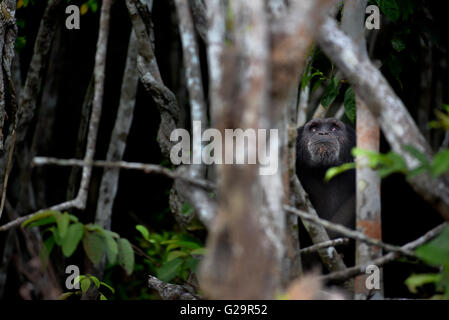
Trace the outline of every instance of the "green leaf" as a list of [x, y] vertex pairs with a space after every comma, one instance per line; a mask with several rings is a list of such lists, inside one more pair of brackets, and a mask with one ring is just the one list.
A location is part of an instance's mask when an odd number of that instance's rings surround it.
[[187, 267], [192, 271], [190, 272], [195, 272], [199, 262], [199, 260], [193, 257], [192, 257], [188, 259], [186, 263]]
[[78, 275], [78, 277], [77, 275], [73, 281], [74, 286], [75, 285], [81, 281], [81, 280], [85, 278], [85, 276], [83, 275]]
[[355, 168], [355, 163], [353, 162], [349, 163], [346, 163], [340, 166], [336, 167], [329, 168], [326, 172], [325, 177], [325, 181], [329, 181], [335, 176], [344, 172]]
[[420, 166], [416, 168], [411, 170], [407, 173], [407, 178], [412, 178], [423, 173], [427, 172], [428, 170], [429, 169], [423, 166]]
[[419, 150], [413, 146], [411, 145], [406, 145], [402, 148], [404, 148], [404, 150], [411, 154], [413, 156], [420, 161], [421, 164], [427, 167], [431, 166], [430, 165], [429, 161], [424, 153]]
[[116, 261], [118, 253], [118, 246], [116, 241], [113, 237], [112, 233], [106, 230], [103, 233], [103, 234], [105, 238], [105, 246], [107, 258], [110, 264], [114, 264]]
[[21, 226], [24, 227], [28, 226], [30, 224], [35, 221], [45, 218], [53, 216], [55, 216], [55, 214], [59, 214], [59, 212], [53, 211], [43, 211], [45, 212], [38, 213], [23, 222]]
[[61, 246], [62, 244], [62, 239], [59, 234], [58, 230], [54, 227], [52, 227], [48, 229], [52, 231], [55, 242], [58, 246]]
[[25, 36], [18, 36], [20, 37], [16, 37], [15, 44], [15, 49], [18, 51], [22, 50], [26, 45], [26, 40]]
[[113, 293], [115, 293], [115, 289], [111, 286], [108, 284], [104, 282], [100, 282], [101, 285], [106, 287], [107, 288]]
[[355, 95], [351, 86], [346, 91], [344, 97], [344, 111], [349, 120], [353, 123], [355, 122], [356, 112], [356, 106]]
[[171, 240], [163, 241], [162, 244], [169, 244], [173, 245], [173, 248], [178, 247], [183, 247], [193, 249], [201, 248], [202, 246], [202, 245], [195, 242], [189, 241], [185, 241], [174, 239]]
[[405, 44], [403, 40], [398, 38], [394, 38], [396, 39], [392, 39], [391, 42], [392, 46], [395, 51], [400, 52], [404, 50], [405, 48]]
[[175, 277], [176, 277], [183, 263], [183, 259], [179, 258], [177, 258], [166, 262], [160, 267], [158, 271], [157, 276], [161, 281], [168, 282], [174, 278]]
[[64, 238], [66, 233], [68, 229], [70, 219], [68, 213], [64, 213], [56, 217], [56, 221], [59, 234], [60, 234], [61, 238]]
[[62, 251], [65, 257], [69, 257], [73, 254], [82, 238], [83, 238], [84, 228], [83, 224], [79, 223], [74, 223], [69, 226], [66, 235], [62, 241]]
[[441, 274], [431, 273], [429, 274], [414, 274], [410, 276], [410, 277], [406, 279], [405, 283], [410, 291], [411, 292], [415, 294], [418, 293], [417, 288], [423, 286], [423, 285], [432, 283], [434, 284], [438, 283], [441, 279]]
[[437, 266], [441, 265], [445, 266], [449, 266], [449, 226], [446, 226], [440, 234], [434, 239], [428, 243], [421, 246], [417, 248], [415, 252], [418, 257], [427, 263], [433, 265]]
[[199, 249], [195, 249], [190, 252], [191, 255], [204, 255], [206, 252], [206, 248], [197, 248]]
[[98, 278], [94, 276], [90, 275], [89, 276], [90, 280], [94, 283], [97, 288], [101, 287], [100, 286], [100, 282]]
[[103, 236], [98, 232], [85, 232], [83, 239], [83, 246], [89, 259], [91, 260], [93, 264], [98, 264], [101, 260], [105, 247], [105, 241]]
[[377, 3], [381, 10], [392, 22], [396, 22], [400, 16], [400, 12], [399, 7], [396, 1], [394, 0], [376, 0]]
[[333, 102], [337, 96], [338, 95], [340, 86], [339, 85], [339, 80], [334, 77], [330, 79], [330, 82], [326, 89], [324, 94], [321, 100], [321, 103], [324, 108], [328, 108]]
[[100, 294], [100, 300], [108, 300], [101, 292]]
[[432, 165], [432, 174], [436, 177], [437, 177], [446, 172], [449, 170], [449, 149], [447, 149], [437, 153], [434, 158]]
[[56, 223], [56, 219], [54, 216], [50, 216], [50, 217], [40, 219], [31, 223], [26, 226], [29, 228], [31, 228], [45, 225], [52, 224]]
[[59, 300], [65, 300], [67, 299], [74, 294], [76, 293], [74, 292], [67, 292], [65, 293], [64, 293], [59, 296]]
[[167, 261], [170, 261], [176, 258], [178, 258], [187, 256], [187, 253], [182, 251], [176, 250], [178, 251], [172, 251], [168, 253], [167, 257]]
[[121, 238], [118, 240], [119, 260], [119, 264], [124, 268], [128, 275], [129, 275], [133, 272], [134, 264], [134, 252], [130, 243], [127, 239]]
[[41, 249], [39, 254], [42, 262], [42, 270], [46, 270], [48, 262], [49, 257], [51, 253], [55, 243], [54, 237], [52, 234], [51, 236], [47, 238], [44, 242], [44, 244]]
[[23, 19], [18, 19], [17, 18], [16, 23], [18, 27], [23, 29], [25, 26], [25, 20]]
[[149, 234], [150, 236], [150, 234], [148, 230], [145, 226], [141, 225], [136, 225], [136, 227], [135, 227], [141, 234], [145, 240], [149, 241], [150, 237]]
[[382, 161], [382, 168], [379, 169], [379, 174], [381, 178], [384, 178], [389, 175], [396, 172], [406, 173], [407, 171], [407, 166], [405, 160], [398, 154], [393, 152], [389, 152], [381, 157]]
[[91, 282], [90, 278], [86, 278], [88, 277], [81, 279], [80, 286], [81, 286], [81, 290], [83, 293], [87, 292], [87, 291], [89, 288], [91, 284]]
[[182, 210], [181, 209], [182, 215], [187, 216], [193, 214], [194, 210], [192, 206], [188, 203], [183, 203]]

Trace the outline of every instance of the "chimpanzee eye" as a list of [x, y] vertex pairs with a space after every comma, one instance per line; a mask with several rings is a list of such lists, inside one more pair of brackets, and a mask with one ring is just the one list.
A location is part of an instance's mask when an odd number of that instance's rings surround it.
[[331, 131], [335, 131], [339, 129], [338, 125], [334, 124], [333, 124], [331, 128]]
[[317, 127], [315, 126], [311, 126], [310, 129], [311, 132], [315, 132], [317, 129]]

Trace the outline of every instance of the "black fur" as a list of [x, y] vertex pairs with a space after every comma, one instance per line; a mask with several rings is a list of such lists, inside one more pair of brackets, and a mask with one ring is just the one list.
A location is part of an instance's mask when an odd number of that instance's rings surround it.
[[[324, 182], [324, 175], [329, 168], [353, 161], [351, 150], [356, 143], [354, 130], [337, 119], [329, 118], [311, 120], [302, 127], [298, 129], [296, 171], [299, 178], [312, 203], [320, 217], [346, 226], [353, 229], [355, 225], [355, 169], [350, 170], [336, 176], [328, 182]], [[330, 238], [341, 236], [334, 232], [328, 231]]]

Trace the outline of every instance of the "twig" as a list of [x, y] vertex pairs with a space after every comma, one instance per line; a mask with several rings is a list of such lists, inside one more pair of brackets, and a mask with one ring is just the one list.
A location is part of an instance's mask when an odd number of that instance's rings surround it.
[[[207, 123], [207, 110], [203, 86], [201, 76], [201, 72], [198, 47], [196, 41], [195, 33], [188, 2], [184, 0], [175, 0], [179, 22], [179, 29], [182, 44], [185, 69], [185, 74], [190, 101], [191, 117], [192, 125], [194, 121], [199, 121], [203, 130]], [[205, 166], [203, 165], [190, 165], [190, 171], [193, 177], [203, 177]]]
[[23, 222], [35, 216], [36, 215], [45, 211], [59, 211], [66, 210], [72, 208], [76, 206], [76, 204], [75, 200], [71, 200], [71, 201], [64, 202], [48, 208], [39, 210], [39, 211], [30, 214], [25, 216], [22, 216], [1, 226], [0, 227], [0, 232], [2, 232], [19, 225]]
[[[98, 129], [101, 115], [103, 100], [104, 83], [106, 59], [107, 43], [109, 32], [109, 24], [110, 16], [111, 0], [105, 0], [102, 2], [99, 29], [99, 34], [97, 42], [97, 49], [95, 57], [94, 76], [95, 89], [94, 93], [93, 104], [90, 118], [86, 149], [84, 160], [86, 162], [90, 162], [93, 160], [95, 151]], [[75, 201], [79, 209], [84, 209], [86, 205], [88, 189], [92, 171], [92, 167], [87, 165], [83, 167], [80, 187]]]
[[[199, 54], [194, 27], [188, 2], [184, 0], [175, 0], [176, 7], [179, 21], [179, 31], [181, 38], [185, 70], [185, 75], [190, 102], [190, 110], [192, 125], [194, 129], [194, 122], [199, 122], [201, 125], [201, 132], [194, 133], [194, 137], [197, 134], [201, 135], [207, 124], [207, 111], [206, 100], [202, 80]], [[175, 185], [177, 191], [184, 195], [194, 207], [197, 215], [208, 224], [212, 221], [215, 210], [215, 205], [211, 202], [210, 197], [204, 190], [187, 188], [177, 181]], [[189, 173], [192, 178], [205, 178], [206, 166], [203, 164], [193, 164], [189, 166]], [[197, 156], [194, 153], [193, 157]], [[193, 141], [194, 144], [198, 142]]]
[[349, 243], [349, 239], [347, 238], [339, 238], [335, 239], [316, 244], [302, 249], [299, 252], [302, 254], [306, 254], [314, 252], [319, 250], [320, 249], [331, 247], [331, 246], [344, 245]]
[[342, 225], [336, 224], [320, 218], [314, 216], [308, 213], [289, 206], [284, 205], [284, 210], [291, 213], [296, 215], [313, 223], [319, 224], [328, 229], [342, 234], [347, 237], [359, 240], [366, 243], [380, 247], [386, 250], [394, 252], [398, 252], [404, 255], [408, 256], [415, 257], [415, 255], [412, 251], [393, 245], [385, 243], [377, 239], [374, 239], [366, 236], [362, 233], [348, 228]]
[[[366, 268], [370, 265], [375, 265], [379, 267], [400, 257], [402, 253], [395, 251], [397, 252], [391, 252], [381, 257], [366, 263], [349, 268], [343, 271], [334, 272], [327, 275], [321, 277], [322, 280], [327, 281], [335, 280], [342, 281], [360, 274], [366, 272]], [[439, 234], [448, 224], [447, 222], [439, 225], [414, 241], [408, 243], [401, 247], [402, 250], [410, 251], [415, 249], [419, 246], [427, 242]]]
[[35, 157], [33, 160], [33, 165], [39, 166], [46, 165], [69, 166], [89, 166], [111, 168], [117, 168], [135, 170], [141, 170], [145, 173], [155, 173], [162, 174], [173, 179], [181, 179], [185, 181], [208, 190], [214, 190], [215, 186], [212, 182], [205, 180], [193, 178], [189, 176], [180, 174], [176, 171], [174, 171], [159, 165], [139, 163], [135, 162], [117, 161], [112, 161], [96, 160], [89, 162], [77, 159], [63, 159], [44, 157]]
[[[120, 101], [106, 157], [107, 161], [118, 161], [122, 160], [125, 151], [127, 138], [132, 124], [135, 105], [138, 81], [137, 66], [137, 42], [135, 34], [132, 29], [129, 40], [127, 58], [122, 83]], [[112, 210], [118, 187], [119, 177], [119, 169], [104, 170], [101, 181], [99, 195], [97, 203], [96, 216], [95, 221], [106, 229], [110, 229]]]

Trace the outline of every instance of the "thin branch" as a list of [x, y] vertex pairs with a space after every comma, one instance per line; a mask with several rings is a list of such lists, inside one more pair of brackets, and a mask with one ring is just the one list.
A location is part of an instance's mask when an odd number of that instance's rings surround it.
[[404, 255], [415, 257], [415, 254], [411, 251], [402, 248], [397, 246], [385, 243], [377, 239], [374, 239], [366, 236], [362, 233], [348, 228], [342, 225], [336, 224], [320, 218], [314, 216], [308, 213], [289, 206], [284, 206], [284, 210], [290, 213], [294, 214], [315, 224], [319, 224], [328, 229], [342, 234], [347, 237], [359, 240], [366, 243], [380, 247], [386, 250], [394, 252], [398, 252]]
[[349, 243], [349, 239], [347, 238], [339, 238], [335, 239], [316, 244], [302, 249], [299, 252], [302, 254], [308, 254], [314, 252], [315, 252], [321, 249], [330, 247], [332, 246], [345, 245]]
[[215, 185], [211, 182], [206, 180], [194, 178], [187, 175], [182, 175], [177, 172], [159, 165], [139, 163], [135, 162], [117, 161], [112, 161], [96, 160], [89, 162], [77, 159], [63, 159], [44, 157], [35, 157], [33, 160], [33, 165], [39, 166], [46, 165], [69, 166], [82, 166], [80, 167], [89, 166], [109, 168], [111, 169], [116, 168], [135, 170], [140, 170], [146, 173], [154, 173], [161, 174], [173, 179], [180, 179], [197, 186], [209, 190], [215, 190]]
[[[104, 0], [102, 3], [101, 10], [99, 32], [97, 43], [97, 49], [95, 57], [94, 76], [94, 93], [93, 104], [90, 118], [86, 149], [84, 160], [86, 162], [91, 162], [94, 158], [98, 129], [101, 115], [103, 100], [104, 85], [106, 58], [107, 43], [109, 32], [109, 25], [111, 4], [112, 0]], [[84, 166], [83, 168], [80, 186], [78, 194], [75, 200], [77, 208], [84, 209], [87, 201], [87, 196], [92, 170], [92, 166]]]
[[[117, 161], [122, 160], [125, 151], [127, 138], [132, 124], [135, 105], [138, 81], [137, 66], [137, 42], [135, 34], [132, 29], [129, 40], [127, 58], [122, 83], [120, 101], [106, 157], [107, 161]], [[95, 221], [103, 227], [110, 230], [112, 210], [118, 187], [119, 177], [119, 169], [108, 169], [104, 171], [101, 181], [99, 195], [97, 203], [96, 216]]]
[[40, 213], [47, 211], [61, 211], [70, 209], [74, 207], [76, 207], [76, 201], [74, 200], [69, 200], [71, 201], [64, 202], [45, 209], [42, 209], [36, 212], [29, 214], [25, 216], [22, 216], [5, 224], [1, 226], [0, 227], [0, 232], [2, 232], [10, 229], [19, 225], [23, 222], [31, 218]]
[[[363, 264], [355, 266], [343, 271], [334, 272], [327, 275], [321, 277], [322, 280], [327, 281], [335, 280], [342, 281], [366, 272], [366, 268], [370, 265], [375, 265], [379, 267], [387, 263], [395, 260], [401, 256], [401, 253], [396, 251], [397, 252], [391, 252], [381, 257]], [[449, 223], [443, 223], [432, 229], [422, 236], [417, 239], [402, 246], [401, 249], [409, 251], [415, 249], [421, 245], [427, 242], [439, 234]]]

